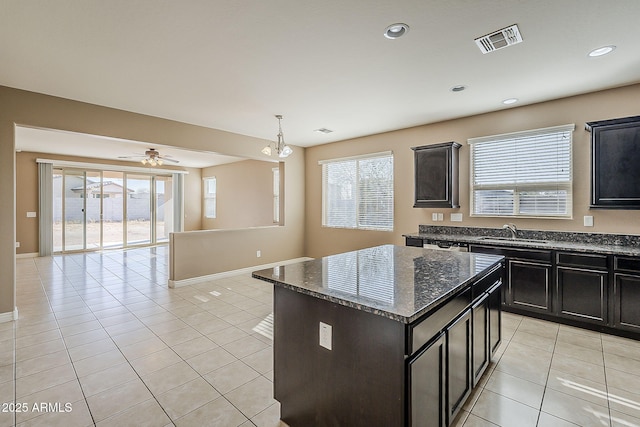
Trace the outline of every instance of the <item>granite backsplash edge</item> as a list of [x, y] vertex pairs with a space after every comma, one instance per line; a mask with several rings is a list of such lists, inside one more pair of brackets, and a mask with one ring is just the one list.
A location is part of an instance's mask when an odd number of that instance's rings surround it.
[[[567, 232], [557, 231], [531, 230], [518, 230], [518, 238], [553, 241], [602, 245], [630, 246], [640, 248], [640, 236], [636, 235], [607, 234], [603, 233]], [[450, 235], [465, 235], [483, 237], [511, 237], [510, 231], [503, 229], [476, 227], [442, 226], [425, 225], [419, 225], [419, 234]]]

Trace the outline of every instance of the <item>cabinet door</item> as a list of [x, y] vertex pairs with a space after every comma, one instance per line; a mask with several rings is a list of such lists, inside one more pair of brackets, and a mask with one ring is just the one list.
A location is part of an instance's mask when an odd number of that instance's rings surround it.
[[481, 377], [488, 365], [490, 357], [489, 354], [489, 295], [485, 293], [472, 307], [472, 323], [473, 327], [472, 342], [472, 360], [473, 386], [477, 385]]
[[556, 273], [558, 302], [558, 307], [557, 314], [563, 317], [578, 319], [592, 323], [607, 324], [607, 293], [608, 273], [604, 271], [600, 271], [575, 268], [557, 267]]
[[501, 297], [502, 284], [498, 284], [498, 285], [489, 290], [489, 342], [490, 358], [494, 355], [501, 342], [501, 318], [502, 296]]
[[446, 425], [445, 398], [445, 360], [446, 353], [444, 332], [436, 340], [414, 358], [408, 365], [409, 391], [409, 414], [410, 420], [409, 425], [413, 427], [423, 427], [434, 426], [441, 427]]
[[614, 286], [614, 326], [621, 329], [640, 332], [640, 275], [616, 274]]
[[459, 193], [458, 184], [458, 151], [460, 144], [453, 142], [419, 147], [414, 147], [415, 199], [414, 207], [421, 208], [454, 208], [459, 207], [458, 197]]
[[551, 312], [550, 282], [551, 272], [551, 265], [532, 262], [516, 260], [510, 260], [508, 263], [508, 272], [509, 282], [507, 300], [508, 305], [532, 311], [547, 312]]
[[446, 330], [447, 362], [447, 423], [451, 423], [463, 405], [472, 388], [471, 361], [471, 337], [472, 331], [471, 310], [467, 310], [459, 319]]

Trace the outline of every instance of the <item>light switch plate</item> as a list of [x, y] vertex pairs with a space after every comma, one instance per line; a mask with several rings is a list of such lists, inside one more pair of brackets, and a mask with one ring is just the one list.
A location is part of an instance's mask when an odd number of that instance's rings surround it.
[[27, 212], [26, 215], [29, 218], [35, 218], [37, 216], [36, 212]]
[[462, 222], [463, 218], [463, 214], [461, 213], [451, 213], [450, 216], [450, 221], [453, 222]]
[[443, 221], [444, 219], [444, 214], [442, 213], [437, 213], [437, 220], [439, 221]]
[[329, 350], [332, 350], [332, 326], [319, 321], [319, 345]]
[[438, 221], [438, 214], [436, 213], [432, 213], [432, 221]]
[[594, 221], [593, 216], [584, 216], [584, 226], [587, 227], [593, 227], [594, 225]]

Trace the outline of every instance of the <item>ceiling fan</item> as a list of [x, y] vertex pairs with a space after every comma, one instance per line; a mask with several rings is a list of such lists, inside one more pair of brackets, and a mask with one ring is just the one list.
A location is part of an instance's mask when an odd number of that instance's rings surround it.
[[149, 148], [143, 155], [123, 156], [118, 156], [119, 159], [142, 159], [140, 160], [143, 165], [148, 164], [152, 166], [160, 166], [165, 162], [169, 162], [177, 164], [180, 161], [169, 158], [172, 156], [165, 155], [161, 155], [157, 150], [153, 148]]

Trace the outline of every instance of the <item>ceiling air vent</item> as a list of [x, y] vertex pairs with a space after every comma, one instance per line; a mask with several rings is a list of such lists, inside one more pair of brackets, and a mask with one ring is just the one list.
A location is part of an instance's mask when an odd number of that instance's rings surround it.
[[484, 55], [485, 54], [522, 42], [522, 37], [516, 24], [505, 28], [479, 38], [474, 40]]

